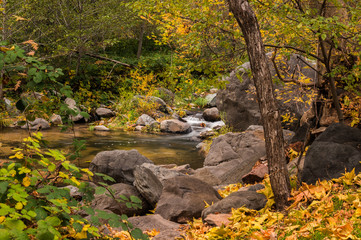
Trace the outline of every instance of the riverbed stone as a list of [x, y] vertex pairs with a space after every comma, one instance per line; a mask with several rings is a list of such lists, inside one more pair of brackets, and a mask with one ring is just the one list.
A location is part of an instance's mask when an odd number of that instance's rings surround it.
[[160, 214], [163, 218], [180, 223], [185, 223], [201, 216], [201, 213], [205, 206], [205, 202], [211, 204], [219, 201], [221, 198], [217, 191], [210, 185], [198, 179], [188, 176], [178, 176], [164, 181], [163, 183], [164, 187], [159, 201], [156, 208], [155, 213]]
[[171, 133], [188, 133], [192, 131], [190, 124], [180, 121], [176, 119], [168, 119], [170, 120], [165, 120], [161, 122], [160, 127], [161, 131]]
[[[105, 193], [100, 195], [96, 195], [90, 206], [94, 209], [107, 210], [119, 215], [126, 214], [127, 216], [140, 215], [146, 213], [150, 209], [150, 205], [147, 202], [139, 193], [135, 187], [127, 184], [122, 183], [114, 184], [108, 187], [114, 192], [115, 199], [106, 195]], [[122, 199], [118, 196], [123, 195], [129, 199], [131, 195], [139, 198], [142, 202], [142, 209], [128, 208], [124, 202], [116, 201]]]
[[29, 128], [31, 130], [43, 130], [51, 128], [49, 122], [42, 118], [37, 118], [33, 121], [30, 121], [21, 127], [23, 129], [27, 129]]
[[115, 112], [110, 109], [102, 107], [100, 107], [96, 109], [96, 113], [99, 117], [104, 118], [109, 118], [115, 116]]
[[213, 122], [221, 120], [221, 119], [219, 111], [216, 107], [211, 107], [213, 108], [209, 108], [205, 110], [204, 110], [203, 114], [203, 118], [207, 121]]
[[[130, 150], [119, 150], [107, 151], [99, 152], [94, 158], [90, 164], [89, 168], [92, 172], [97, 173], [102, 173], [108, 175], [114, 179], [118, 183], [125, 183], [132, 184], [134, 181], [134, 177], [133, 172], [136, 166], [145, 163], [151, 163], [153, 162], [141, 154], [137, 150], [134, 149]], [[100, 177], [95, 175], [93, 180], [104, 182], [104, 180]]]
[[158, 87], [160, 88], [157, 88], [157, 90], [159, 94], [161, 99], [163, 100], [168, 104], [172, 105], [174, 101], [175, 95], [173, 92], [168, 89], [162, 87]]
[[138, 104], [142, 101], [147, 103], [148, 104], [152, 104], [154, 108], [154, 110], [158, 110], [164, 113], [168, 113], [171, 112], [171, 109], [169, 108], [164, 100], [158, 97], [152, 96], [135, 95], [132, 100], [132, 102], [136, 105], [140, 105]]
[[99, 126], [95, 126], [94, 129], [96, 131], [110, 131], [110, 129], [103, 125], [97, 125]]
[[356, 128], [352, 128], [343, 124], [338, 123], [330, 125], [311, 145], [306, 154], [303, 169], [300, 175], [300, 181], [308, 183], [314, 183], [319, 179], [329, 179], [341, 177], [344, 172], [353, 170], [354, 168], [357, 175], [361, 170], [361, 130]]
[[267, 201], [267, 199], [264, 194], [259, 193], [252, 191], [238, 191], [231, 194], [225, 198], [215, 203], [202, 211], [202, 219], [204, 219], [210, 214], [218, 213], [222, 213], [226, 214], [231, 213], [232, 208], [236, 209], [241, 207], [245, 207], [251, 209], [258, 210], [262, 209], [265, 205]]

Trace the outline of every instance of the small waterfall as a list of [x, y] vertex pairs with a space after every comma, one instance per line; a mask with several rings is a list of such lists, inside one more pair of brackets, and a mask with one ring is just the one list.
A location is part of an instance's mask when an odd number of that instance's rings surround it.
[[185, 117], [186, 118], [182, 118], [189, 124], [190, 124], [192, 128], [192, 132], [188, 134], [184, 135], [184, 137], [191, 138], [197, 137], [199, 136], [201, 132], [209, 131], [218, 126], [221, 127], [225, 125], [224, 121], [209, 122], [203, 119], [205, 118], [202, 117], [202, 113], [197, 113], [197, 114]]

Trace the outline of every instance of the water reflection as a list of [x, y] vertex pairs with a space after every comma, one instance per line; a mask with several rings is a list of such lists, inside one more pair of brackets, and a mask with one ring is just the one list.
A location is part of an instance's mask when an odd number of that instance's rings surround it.
[[[86, 140], [86, 144], [87, 148], [81, 152], [82, 156], [80, 160], [77, 164], [83, 167], [87, 167], [96, 154], [101, 151], [114, 150], [125, 150], [136, 149], [142, 154], [150, 159], [156, 164], [167, 164], [174, 163], [178, 165], [189, 163], [192, 168], [197, 168], [202, 167], [203, 159], [198, 153], [195, 147], [198, 142], [190, 141], [187, 137], [176, 135], [154, 134], [114, 131], [109, 132], [89, 131], [86, 125], [76, 127], [75, 131], [60, 132], [56, 127], [49, 130], [42, 131], [45, 140], [49, 141], [49, 147], [54, 148], [61, 149], [67, 152], [71, 150], [74, 137], [80, 140]], [[5, 129], [0, 131], [0, 142], [2, 145], [0, 148], [0, 158], [4, 159], [12, 154], [11, 149], [21, 146], [21, 143], [24, 138], [29, 136], [27, 130], [17, 129]]]

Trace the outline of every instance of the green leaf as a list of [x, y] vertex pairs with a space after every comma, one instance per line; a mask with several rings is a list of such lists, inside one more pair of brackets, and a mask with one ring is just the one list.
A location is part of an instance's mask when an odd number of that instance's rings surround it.
[[10, 240], [10, 234], [8, 230], [4, 229], [0, 229], [0, 240]]
[[43, 75], [41, 71], [37, 72], [36, 72], [33, 78], [33, 80], [35, 83], [39, 83], [42, 82], [43, 78]]
[[80, 115], [84, 117], [85, 119], [89, 119], [90, 117], [90, 115], [88, 113], [84, 112], [80, 112]]
[[327, 35], [323, 33], [322, 35], [321, 33], [321, 39], [324, 40], [327, 38]]
[[135, 229], [131, 231], [131, 236], [136, 239], [144, 239], [144, 235], [145, 236], [142, 231], [143, 230], [141, 230], [138, 228]]
[[9, 183], [7, 181], [4, 181], [0, 182], [0, 195], [3, 195], [6, 191], [8, 187]]
[[35, 75], [36, 71], [37, 73], [37, 68], [30, 68], [28, 72], [29, 77], [30, 76]]
[[48, 225], [53, 226], [59, 226], [61, 224], [61, 220], [57, 217], [53, 216], [54, 217], [48, 217], [44, 220], [46, 221]]
[[119, 195], [119, 199], [120, 198], [125, 201], [129, 201], [129, 199], [124, 195]]
[[53, 234], [49, 231], [47, 230], [45, 230], [40, 232], [36, 235], [36, 239], [43, 240], [49, 240], [54, 239], [54, 234]]
[[26, 228], [26, 225], [22, 222], [24, 221], [18, 220], [7, 220], [4, 224], [7, 228], [11, 229], [15, 229], [19, 231], [21, 231]]
[[95, 190], [95, 195], [100, 195], [105, 193], [106, 192], [106, 188], [102, 187], [96, 187]]
[[131, 197], [130, 195], [130, 200], [134, 203], [140, 203], [141, 205], [142, 201], [142, 200], [137, 197], [132, 195]]

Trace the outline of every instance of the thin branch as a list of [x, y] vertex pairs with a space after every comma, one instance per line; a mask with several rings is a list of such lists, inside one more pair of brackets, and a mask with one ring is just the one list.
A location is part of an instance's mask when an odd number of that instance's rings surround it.
[[263, 46], [267, 47], [280, 48], [292, 49], [297, 51], [308, 55], [318, 60], [323, 63], [324, 63], [324, 59], [321, 58], [314, 54], [310, 53], [309, 53], [306, 51], [302, 49], [295, 47], [286, 45], [282, 46], [279, 46], [270, 44], [266, 44]]
[[[135, 67], [134, 66], [124, 63], [114, 59], [112, 59], [98, 55], [90, 53], [82, 53], [85, 55], [95, 58], [103, 60], [112, 62], [118, 64], [131, 68]], [[79, 54], [79, 51], [75, 51], [75, 52]]]

